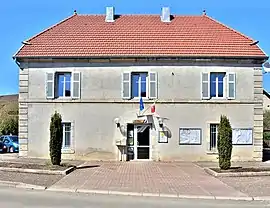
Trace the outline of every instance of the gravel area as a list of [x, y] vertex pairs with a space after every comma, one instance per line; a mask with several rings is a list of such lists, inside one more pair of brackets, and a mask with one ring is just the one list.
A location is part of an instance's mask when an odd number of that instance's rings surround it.
[[219, 179], [223, 182], [232, 187], [233, 187], [238, 190], [249, 195], [250, 196], [268, 196], [270, 192], [270, 176], [263, 176], [261, 177], [227, 177], [217, 178]]
[[0, 181], [5, 181], [18, 182], [36, 185], [45, 186], [47, 187], [52, 185], [64, 177], [63, 175], [54, 175], [38, 174], [26, 173], [8, 172], [0, 171]]

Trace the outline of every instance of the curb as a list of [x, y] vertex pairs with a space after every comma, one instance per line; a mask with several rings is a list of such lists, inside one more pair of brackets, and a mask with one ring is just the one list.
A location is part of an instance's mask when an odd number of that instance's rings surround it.
[[70, 167], [65, 170], [61, 171], [54, 170], [50, 170], [34, 169], [30, 169], [14, 168], [4, 167], [0, 167], [0, 171], [8, 172], [12, 172], [27, 173], [43, 174], [52, 175], [66, 175], [70, 173], [75, 170], [75, 167]]
[[33, 190], [56, 192], [80, 193], [91, 194], [114, 195], [129, 196], [134, 196], [155, 197], [169, 198], [188, 199], [195, 199], [216, 200], [224, 200], [245, 201], [270, 201], [270, 196], [248, 197], [237, 197], [223, 196], [191, 195], [166, 194], [158, 193], [153, 193], [127, 192], [103, 190], [94, 190], [80, 189], [58, 188], [48, 188], [44, 186], [41, 186], [23, 183], [17, 182], [4, 181], [0, 181], [0, 186], [6, 187], [17, 188], [32, 190]]
[[185, 195], [173, 194], [153, 193], [133, 192], [109, 191], [111, 190], [95, 190], [79, 189], [59, 188], [49, 188], [45, 190], [47, 191], [58, 192], [62, 192], [92, 194], [112, 195], [133, 196], [156, 197], [168, 198], [189, 199], [195, 199], [216, 200], [224, 200], [245, 201], [255, 201], [253, 200], [260, 201], [270, 201], [270, 196], [268, 197], [248, 197], [242, 196], [244, 197], [226, 196], [217, 196], [197, 195]]
[[48, 187], [42, 186], [41, 186], [29, 184], [18, 182], [2, 181], [0, 181], [0, 186], [6, 187], [19, 188], [23, 189], [38, 190], [46, 190], [47, 188]]
[[204, 169], [206, 173], [215, 177], [243, 177], [260, 176], [268, 176], [270, 175], [270, 171], [254, 172], [233, 172], [223, 173], [219, 173], [209, 168], [202, 168]]

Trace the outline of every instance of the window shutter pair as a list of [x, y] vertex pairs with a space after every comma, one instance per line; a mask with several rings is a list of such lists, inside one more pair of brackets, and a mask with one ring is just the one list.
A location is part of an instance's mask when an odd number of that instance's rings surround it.
[[[236, 95], [236, 77], [235, 73], [226, 73], [227, 77], [227, 98], [230, 99], [235, 99]], [[201, 78], [201, 85], [202, 95], [202, 99], [210, 99], [210, 73], [204, 73], [203, 71]]]
[[[55, 78], [55, 73], [46, 73], [46, 98], [49, 99], [54, 99], [55, 97], [55, 89], [56, 91], [57, 86], [55, 86], [56, 81]], [[72, 95], [71, 97], [75, 99], [79, 99], [80, 97], [80, 77], [80, 72], [73, 72], [71, 78], [72, 76], [72, 83], [71, 87]]]
[[[122, 98], [125, 99], [130, 99], [131, 97], [131, 73], [129, 72], [124, 72], [122, 75]], [[149, 78], [148, 81], [149, 99], [156, 99], [157, 97], [157, 73], [155, 72], [149, 72], [148, 75]]]

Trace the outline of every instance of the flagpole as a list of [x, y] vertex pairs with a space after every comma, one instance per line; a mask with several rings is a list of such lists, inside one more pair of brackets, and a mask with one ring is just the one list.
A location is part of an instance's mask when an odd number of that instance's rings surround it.
[[[142, 112], [141, 110], [139, 115], [142, 115], [143, 115], [143, 113], [147, 111], [151, 106], [150, 104], [146, 109], [144, 109], [142, 114], [141, 113]], [[155, 105], [156, 103], [156, 101], [160, 100], [158, 99], [156, 99], [153, 104]]]

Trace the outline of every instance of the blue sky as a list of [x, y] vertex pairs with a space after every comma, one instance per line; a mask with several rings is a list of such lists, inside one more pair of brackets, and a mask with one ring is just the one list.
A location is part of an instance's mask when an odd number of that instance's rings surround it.
[[[260, 41], [259, 45], [269, 56], [270, 52], [270, 0], [215, 0], [190, 0], [186, 1], [174, 0], [138, 0], [134, 1], [120, 0], [100, 0], [96, 1], [88, 0], [48, 0], [44, 1], [28, 0], [15, 0], [13, 1], [1, 0], [0, 24], [1, 28], [0, 39], [2, 42], [0, 48], [0, 68], [1, 72], [0, 81], [0, 95], [5, 94], [18, 93], [18, 74], [19, 70], [12, 57], [21, 45], [21, 41], [25, 40], [45, 29], [50, 26], [73, 14], [75, 8], [79, 14], [100, 14], [105, 13], [105, 6], [115, 6], [116, 13], [123, 14], [139, 13], [152, 14], [159, 14], [162, 6], [170, 6], [172, 14], [187, 14], [198, 15], [202, 14], [203, 9], [206, 9], [208, 15], [229, 26], [255, 39]], [[264, 74], [264, 87], [270, 92], [270, 74]]]

